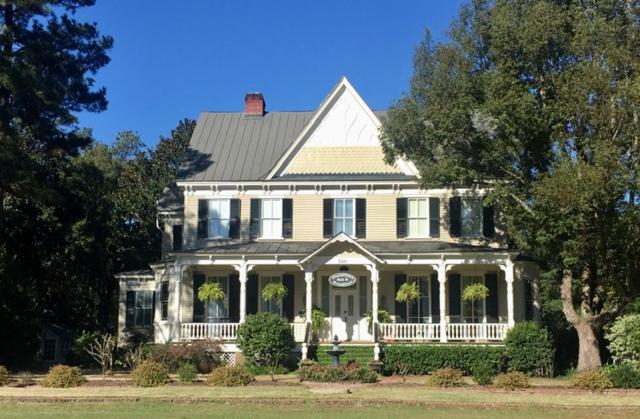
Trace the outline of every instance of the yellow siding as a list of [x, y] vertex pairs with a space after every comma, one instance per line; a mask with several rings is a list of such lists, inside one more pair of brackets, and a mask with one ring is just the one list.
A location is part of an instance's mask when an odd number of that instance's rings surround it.
[[289, 174], [313, 174], [336, 173], [401, 173], [397, 166], [387, 165], [384, 161], [383, 150], [379, 147], [328, 147], [305, 147], [298, 153], [286, 172]]
[[308, 196], [300, 195], [293, 198], [293, 240], [302, 241], [318, 241], [323, 239], [323, 197], [318, 195], [310, 195]]
[[367, 223], [366, 239], [379, 241], [396, 239], [396, 196], [392, 195], [372, 195], [366, 197], [367, 201], [366, 205]]

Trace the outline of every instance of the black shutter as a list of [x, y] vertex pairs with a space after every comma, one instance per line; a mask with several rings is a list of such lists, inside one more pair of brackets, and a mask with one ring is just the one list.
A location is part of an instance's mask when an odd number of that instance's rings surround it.
[[405, 303], [399, 302], [395, 299], [399, 289], [403, 284], [407, 282], [407, 276], [404, 274], [396, 274], [395, 279], [394, 296], [396, 321], [397, 323], [400, 319], [400, 316], [406, 323], [407, 309], [407, 305], [405, 301]]
[[229, 238], [240, 238], [240, 199], [230, 199], [230, 215]]
[[247, 314], [257, 314], [258, 310], [258, 274], [249, 274], [247, 278], [246, 291], [246, 306]]
[[489, 319], [489, 322], [498, 322], [498, 286], [497, 282], [498, 278], [496, 273], [486, 273], [485, 276], [485, 286], [488, 288], [489, 292], [485, 302], [486, 304], [486, 314]]
[[440, 198], [429, 198], [429, 236], [435, 238], [440, 237]]
[[494, 213], [494, 205], [483, 206], [483, 212], [482, 216], [483, 224], [483, 236], [487, 238], [493, 238], [495, 234]]
[[130, 328], [134, 326], [135, 299], [135, 291], [126, 291], [126, 306], [125, 327]]
[[200, 287], [205, 281], [205, 275], [200, 273], [194, 273], [193, 276], [193, 322], [205, 322], [205, 306], [203, 302], [199, 300], [198, 295], [198, 291]]
[[407, 198], [397, 198], [396, 201], [396, 222], [397, 238], [405, 238], [407, 235], [407, 222], [408, 206], [408, 202]]
[[438, 273], [432, 273], [430, 279], [431, 285], [430, 283], [431, 303], [431, 316], [439, 316], [440, 312], [440, 308], [439, 291], [440, 284], [438, 280]]
[[173, 235], [172, 240], [173, 251], [178, 251], [182, 250], [183, 236], [183, 225], [174, 225], [172, 231], [173, 231]]
[[259, 238], [261, 235], [261, 199], [250, 199], [250, 238], [253, 239]]
[[461, 197], [451, 197], [449, 203], [450, 227], [450, 233], [451, 237], [461, 237]]
[[287, 318], [289, 321], [293, 321], [294, 317], [294, 299], [295, 291], [294, 287], [295, 283], [294, 279], [294, 275], [290, 274], [284, 274], [282, 278], [282, 284], [287, 288], [287, 293], [283, 300], [283, 316]]
[[362, 198], [356, 198], [356, 228], [355, 230], [357, 238], [366, 238], [366, 199]]
[[449, 314], [452, 316], [461, 316], [461, 279], [459, 274], [450, 274], [448, 278], [449, 286]]
[[323, 238], [331, 238], [333, 235], [333, 213], [334, 199], [323, 199]]
[[200, 199], [198, 202], [198, 212], [197, 235], [198, 238], [208, 238], [208, 200]]
[[156, 291], [153, 291], [152, 294], [152, 306], [151, 319], [151, 323], [149, 324], [153, 325], [155, 317], [155, 313], [156, 297]]
[[293, 228], [293, 199], [282, 199], [282, 234], [283, 238], [292, 238]]
[[240, 285], [239, 281], [239, 277], [237, 273], [229, 275], [229, 294], [228, 299], [229, 303], [229, 322], [239, 322], [239, 289]]

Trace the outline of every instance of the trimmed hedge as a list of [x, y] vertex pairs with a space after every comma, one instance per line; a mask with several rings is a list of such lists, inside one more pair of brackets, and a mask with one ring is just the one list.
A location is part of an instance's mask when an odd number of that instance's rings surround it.
[[551, 336], [547, 330], [543, 328], [537, 323], [533, 321], [519, 322], [512, 328], [508, 331], [505, 341], [505, 347], [507, 358], [508, 369], [511, 371], [517, 371], [538, 376], [551, 376], [553, 372], [554, 354], [554, 348]]
[[377, 375], [374, 371], [367, 368], [361, 368], [356, 364], [352, 367], [342, 365], [336, 366], [325, 366], [317, 364], [313, 364], [303, 366], [298, 370], [297, 374], [301, 381], [330, 382], [349, 382], [372, 383], [377, 382]]
[[[359, 365], [366, 366], [373, 361], [374, 351], [373, 346], [358, 346], [340, 345], [340, 349], [345, 350], [345, 353], [340, 358], [340, 363], [346, 365], [351, 360], [355, 360]], [[320, 365], [332, 365], [332, 357], [326, 353], [327, 351], [332, 349], [332, 345], [321, 345], [317, 347], [316, 352], [317, 363]]]
[[384, 370], [386, 374], [393, 374], [405, 369], [407, 374], [424, 375], [443, 368], [454, 368], [460, 370], [466, 375], [470, 375], [472, 371], [480, 366], [488, 366], [497, 372], [505, 370], [505, 348], [501, 346], [431, 345], [393, 345], [384, 347]]

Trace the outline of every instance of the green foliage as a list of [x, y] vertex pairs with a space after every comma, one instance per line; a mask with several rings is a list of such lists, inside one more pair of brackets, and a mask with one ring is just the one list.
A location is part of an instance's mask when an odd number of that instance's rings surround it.
[[[379, 309], [378, 312], [378, 322], [381, 323], [388, 323], [392, 322], [392, 319], [388, 311], [383, 309]], [[371, 311], [367, 311], [365, 315], [366, 321], [367, 319], [368, 331], [370, 333], [372, 333], [372, 313]]]
[[321, 333], [323, 330], [325, 326], [325, 320], [326, 314], [321, 309], [315, 308], [312, 311], [312, 326], [313, 330], [317, 333]]
[[288, 359], [295, 344], [293, 333], [289, 324], [286, 320], [272, 313], [257, 313], [259, 314], [247, 316], [245, 322], [239, 326], [237, 339], [238, 345], [249, 363], [258, 366], [267, 366], [272, 368], [272, 377], [278, 366], [283, 364]]
[[605, 368], [604, 372], [611, 382], [614, 388], [629, 388], [636, 389], [640, 388], [640, 370], [637, 368], [629, 364], [623, 364], [619, 365], [610, 365]]
[[503, 347], [495, 346], [435, 345], [389, 345], [384, 348], [384, 371], [388, 374], [397, 374], [402, 369], [407, 369], [407, 374], [423, 375], [447, 367], [461, 370], [465, 374], [471, 374], [474, 368], [483, 364], [488, 365], [496, 371], [503, 371], [505, 364], [505, 351]]
[[471, 301], [469, 302], [479, 301], [485, 299], [489, 296], [489, 290], [484, 284], [480, 283], [474, 283], [465, 287], [462, 294], [462, 299], [465, 301]]
[[496, 370], [488, 363], [481, 363], [472, 368], [472, 377], [475, 382], [480, 385], [488, 385], [492, 384], [494, 379], [497, 374]]
[[613, 322], [606, 332], [605, 337], [609, 342], [608, 348], [614, 361], [618, 363], [628, 363], [640, 369], [640, 314], [629, 314], [620, 317]]
[[225, 366], [214, 369], [208, 376], [206, 380], [207, 385], [214, 386], [224, 386], [228, 387], [245, 386], [256, 380], [253, 375], [245, 366]]
[[377, 381], [377, 374], [373, 371], [367, 368], [358, 367], [356, 363], [354, 367], [342, 365], [336, 366], [327, 366], [316, 364], [302, 366], [298, 371], [297, 374], [301, 381], [328, 382], [349, 382], [372, 383]]
[[494, 379], [494, 386], [501, 388], [512, 390], [528, 388], [530, 386], [529, 379], [527, 375], [523, 373], [515, 371], [504, 373], [496, 375]]
[[177, 374], [180, 381], [184, 383], [194, 383], [197, 377], [198, 371], [196, 367], [193, 363], [189, 362], [185, 362], [180, 365], [177, 371]]
[[157, 344], [149, 347], [150, 356], [153, 360], [161, 363], [168, 368], [171, 373], [176, 372], [181, 364], [186, 363], [193, 363], [200, 373], [209, 373], [212, 369], [221, 363], [217, 355], [220, 351], [220, 347], [218, 343], [214, 341], [203, 340], [190, 343]]
[[7, 385], [11, 380], [11, 375], [7, 368], [1, 365], [0, 366], [0, 387], [3, 386]]
[[553, 370], [554, 346], [550, 335], [547, 330], [540, 327], [537, 322], [529, 321], [531, 322], [518, 322], [508, 332], [505, 341], [508, 369], [514, 371], [541, 376], [545, 375], [552, 376]]
[[[361, 365], [368, 365], [373, 359], [373, 346], [351, 345], [345, 345], [343, 344], [339, 347], [346, 352], [341, 357], [341, 362], [347, 363], [350, 361], [354, 361]], [[330, 345], [319, 345], [316, 355], [316, 361], [321, 365], [332, 365], [332, 357], [326, 352], [333, 347]]]
[[83, 331], [73, 342], [69, 355], [69, 362], [73, 365], [78, 365], [87, 368], [93, 367], [97, 365], [96, 360], [84, 350], [88, 345], [96, 341], [100, 337], [101, 333], [98, 331]]
[[59, 388], [67, 388], [80, 386], [87, 381], [78, 367], [74, 367], [63, 365], [56, 365], [51, 367], [45, 377], [41, 380], [40, 385], [44, 387]]
[[151, 360], [147, 360], [142, 363], [135, 369], [131, 372], [130, 377], [131, 382], [140, 387], [155, 387], [169, 383], [169, 372], [166, 366], [161, 363]]
[[216, 282], [211, 281], [207, 281], [202, 284], [199, 288], [197, 294], [199, 300], [206, 303], [207, 302], [224, 300], [225, 296], [224, 292], [220, 284]]
[[404, 303], [409, 302], [417, 301], [421, 295], [418, 284], [417, 282], [404, 282], [399, 288], [395, 297], [396, 301]]
[[590, 391], [596, 393], [601, 393], [613, 386], [612, 382], [602, 369], [595, 369], [578, 372], [571, 377], [571, 383], [573, 387]]
[[261, 295], [263, 300], [267, 301], [272, 300], [270, 301], [275, 301], [282, 300], [287, 294], [287, 288], [283, 284], [279, 283], [269, 283], [264, 286]]
[[445, 388], [452, 387], [459, 387], [464, 384], [462, 371], [452, 368], [447, 367], [447, 368], [438, 369], [430, 374], [428, 378], [427, 383], [432, 386], [445, 387]]

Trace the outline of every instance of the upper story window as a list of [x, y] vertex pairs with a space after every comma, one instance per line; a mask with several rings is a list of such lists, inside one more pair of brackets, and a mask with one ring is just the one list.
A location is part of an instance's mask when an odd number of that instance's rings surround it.
[[457, 197], [452, 197], [449, 203], [450, 225], [450, 232], [452, 237], [475, 238], [479, 238], [484, 237], [489, 238], [493, 238], [495, 233], [493, 205], [483, 205], [483, 198], [471, 197], [467, 198]]
[[427, 199], [417, 198], [410, 198], [408, 201], [408, 237], [427, 237], [428, 233], [428, 206]]
[[435, 197], [427, 198], [419, 198], [398, 198], [396, 201], [396, 230], [398, 238], [422, 238], [431, 237], [435, 238], [440, 236], [440, 199]]
[[203, 239], [215, 239], [238, 238], [240, 231], [240, 199], [200, 199], [198, 202], [198, 214], [197, 237]]
[[182, 250], [183, 238], [183, 225], [173, 225], [172, 228], [172, 243], [173, 251], [178, 251]]
[[209, 214], [208, 237], [213, 238], [229, 238], [230, 216], [230, 200], [226, 199], [216, 199], [214, 200], [209, 200]]
[[293, 231], [293, 200], [288, 198], [284, 199], [278, 198], [266, 198], [264, 199], [251, 199], [250, 206], [250, 224], [249, 229], [251, 238], [258, 239], [258, 238], [273, 239], [291, 238]]
[[358, 238], [366, 238], [366, 199], [360, 198], [337, 198], [335, 199], [323, 199], [323, 237], [329, 238], [342, 232]]
[[262, 232], [261, 237], [266, 238], [282, 238], [282, 199], [262, 199], [262, 209], [261, 226]]
[[334, 222], [333, 231], [334, 235], [343, 232], [352, 236], [354, 235], [354, 199], [335, 199], [334, 204]]
[[482, 201], [479, 199], [472, 198], [470, 199], [462, 199], [461, 216], [462, 237], [480, 237], [482, 234]]

